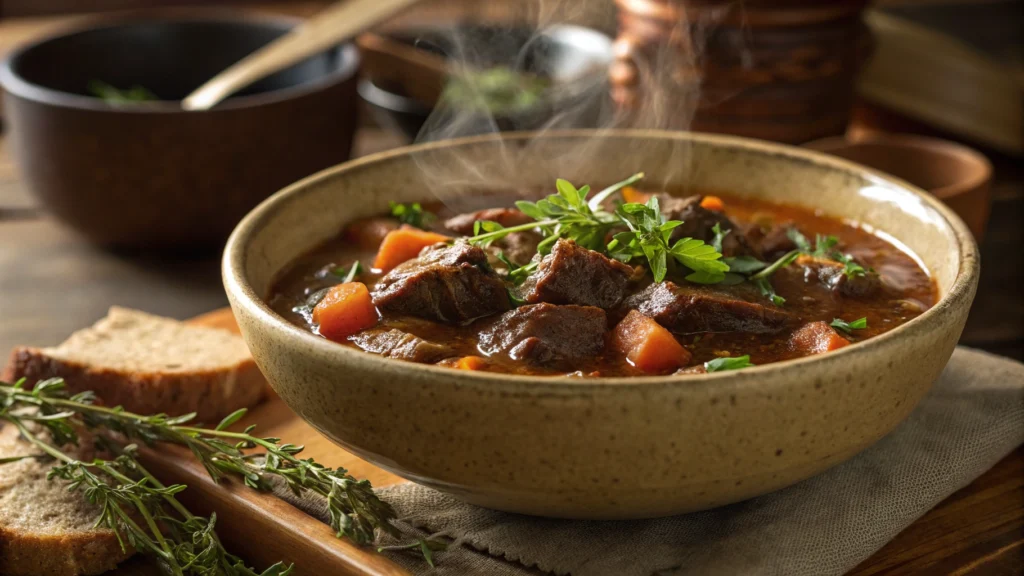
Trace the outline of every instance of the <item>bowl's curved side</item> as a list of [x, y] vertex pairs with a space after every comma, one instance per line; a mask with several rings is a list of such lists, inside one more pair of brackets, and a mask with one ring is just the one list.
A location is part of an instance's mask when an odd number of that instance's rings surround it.
[[[569, 166], [553, 157], [568, 144], [603, 148], [579, 134], [545, 136], [535, 150], [519, 149], [529, 171], [507, 166], [515, 144], [501, 150], [481, 139], [422, 147], [350, 164], [305, 181], [275, 196], [248, 216], [231, 237], [224, 261], [225, 282], [233, 310], [256, 360], [282, 398], [306, 420], [336, 442], [389, 470], [487, 507], [555, 517], [618, 518], [659, 516], [726, 504], [790, 485], [846, 459], [890, 432], [916, 405], [947, 362], [965, 321], [977, 279], [977, 254], [967, 229], [941, 206], [896, 182], [865, 173], [844, 162], [737, 139], [679, 134], [613, 133], [610, 141], [620, 153], [590, 168], [596, 185], [644, 167], [665, 167], [682, 146], [690, 148], [691, 169], [664, 177], [669, 184], [720, 182], [729, 191], [818, 205], [900, 234], [932, 270], [945, 296], [934, 309], [892, 332], [834, 353], [737, 372], [699, 377], [585, 380], [520, 378], [461, 372], [386, 360], [342, 348], [304, 333], [276, 316], [259, 300], [283, 264], [335, 233], [348, 219], [380, 212], [389, 200], [419, 200], [422, 192], [407, 183], [433, 162], [459, 159], [476, 170], [529, 184], [561, 174], [580, 181], [585, 166]], [[839, 200], [806, 195], [822, 187], [835, 190]], [[449, 189], [453, 203], [462, 191]]]

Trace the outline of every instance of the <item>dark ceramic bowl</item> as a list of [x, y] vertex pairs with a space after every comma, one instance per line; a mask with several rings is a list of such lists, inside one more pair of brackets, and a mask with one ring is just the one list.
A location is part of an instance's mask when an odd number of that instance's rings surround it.
[[[121, 246], [180, 249], [219, 246], [241, 217], [268, 195], [294, 181], [349, 158], [356, 119], [356, 75], [359, 59], [355, 45], [342, 45], [258, 82], [210, 111], [183, 111], [178, 101], [216, 73], [289, 30], [298, 21], [286, 18], [218, 13], [199, 17], [129, 18], [57, 35], [16, 50], [0, 66], [0, 84], [5, 89], [4, 105], [16, 158], [30, 190], [54, 215], [97, 244]], [[145, 87], [161, 100], [117, 105], [91, 95], [88, 87], [97, 80], [124, 89], [134, 85]]]
[[395, 40], [470, 66], [478, 71], [498, 67], [524, 71], [550, 82], [549, 86], [539, 91], [536, 103], [518, 110], [494, 111], [467, 109], [454, 102], [428, 105], [414, 98], [408, 83], [417, 81], [418, 76], [389, 70], [375, 70], [368, 61], [359, 91], [379, 125], [398, 128], [412, 140], [416, 138], [434, 140], [494, 132], [562, 128], [591, 128], [608, 125], [613, 107], [608, 95], [607, 70], [613, 59], [611, 38], [597, 30], [573, 25], [556, 25], [538, 31], [531, 28], [463, 24], [455, 27], [442, 26], [389, 30], [385, 33]]

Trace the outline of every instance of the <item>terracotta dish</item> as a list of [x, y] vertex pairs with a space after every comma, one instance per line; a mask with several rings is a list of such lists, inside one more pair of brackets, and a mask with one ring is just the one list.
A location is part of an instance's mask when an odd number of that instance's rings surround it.
[[990, 201], [989, 191], [992, 174], [992, 166], [984, 155], [968, 147], [942, 139], [902, 134], [869, 134], [853, 139], [838, 137], [822, 139], [808, 143], [803, 146], [856, 162], [905, 180], [931, 193], [952, 208], [968, 225], [977, 240], [982, 240], [989, 215]]
[[[285, 185], [348, 158], [355, 128], [357, 51], [351, 44], [323, 53], [262, 80], [209, 111], [182, 111], [180, 99], [225, 67], [291, 29], [298, 20], [224, 12], [197, 16], [131, 17], [64, 32], [14, 51], [0, 66], [0, 80], [12, 146], [29, 189], [52, 214], [94, 242], [106, 245], [183, 249], [219, 246], [240, 218], [257, 203]], [[100, 82], [125, 90], [140, 85], [159, 100], [113, 104], [90, 93], [90, 87]]]
[[[949, 208], [916, 188], [849, 162], [805, 150], [732, 137], [686, 133], [630, 131], [557, 131], [444, 141], [390, 151], [327, 170], [287, 188], [261, 204], [241, 222], [228, 241], [222, 265], [226, 291], [243, 336], [262, 370], [284, 402], [333, 441], [383, 468], [481, 506], [529, 514], [568, 518], [648, 518], [725, 505], [788, 486], [844, 461], [879, 440], [905, 418], [931, 386], [954, 349], [975, 292], [979, 271], [978, 252], [968, 229]], [[642, 169], [651, 184], [674, 190], [690, 186], [818, 208], [888, 233], [918, 257], [937, 282], [941, 300], [924, 314], [882, 335], [827, 354], [730, 372], [685, 376], [586, 379], [516, 376], [457, 370], [385, 359], [335, 344], [289, 323], [263, 302], [276, 276], [293, 260], [337, 234], [345, 223], [386, 210], [388, 201], [422, 201], [431, 189], [446, 195], [465, 195], [485, 186], [551, 187], [556, 176], [601, 187]]]

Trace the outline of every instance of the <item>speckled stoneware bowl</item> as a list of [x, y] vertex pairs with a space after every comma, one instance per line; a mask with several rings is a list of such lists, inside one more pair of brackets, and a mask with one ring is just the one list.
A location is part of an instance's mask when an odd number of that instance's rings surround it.
[[[738, 138], [684, 133], [615, 131], [576, 132], [507, 135], [505, 141], [482, 137], [404, 148], [346, 163], [299, 182], [265, 201], [242, 221], [229, 240], [223, 262], [224, 281], [233, 311], [257, 362], [285, 403], [330, 439], [383, 468], [481, 506], [536, 515], [575, 518], [646, 518], [697, 510], [735, 502], [788, 486], [844, 461], [883, 437], [905, 418], [931, 386], [952, 353], [973, 300], [979, 271], [978, 251], [967, 228], [946, 206], [909, 185], [845, 161], [789, 147]], [[942, 300], [926, 313], [891, 332], [828, 354], [737, 371], [699, 376], [591, 379], [523, 377], [453, 370], [386, 359], [333, 344], [287, 323], [262, 302], [278, 272], [299, 255], [337, 234], [345, 222], [386, 211], [388, 200], [423, 200], [432, 188], [451, 203], [481, 181], [551, 187], [556, 176], [598, 188], [639, 170], [647, 171], [649, 184], [720, 190], [817, 208], [884, 230], [917, 255], [938, 283]]]

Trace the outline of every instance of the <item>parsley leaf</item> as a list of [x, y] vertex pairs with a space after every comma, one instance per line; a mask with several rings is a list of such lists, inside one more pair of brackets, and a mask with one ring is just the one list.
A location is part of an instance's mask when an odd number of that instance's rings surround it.
[[722, 252], [722, 244], [725, 237], [732, 231], [730, 230], [721, 231], [720, 223], [716, 222], [712, 228], [714, 235], [711, 244], [717, 252]]
[[357, 260], [352, 264], [350, 268], [346, 269], [343, 267], [339, 267], [332, 270], [332, 274], [342, 278], [342, 282], [346, 283], [354, 281], [357, 276], [363, 272], [361, 263]]
[[801, 253], [800, 249], [790, 251], [768, 266], [750, 277], [750, 279], [760, 291], [762, 295], [767, 296], [775, 306], [780, 306], [785, 303], [785, 299], [777, 294], [770, 283], [769, 279], [772, 274], [778, 270], [792, 263]]
[[734, 357], [728, 357], [716, 358], [703, 364], [707, 372], [714, 372], [732, 370], [736, 370], [756, 366], [750, 362], [749, 355]]
[[160, 99], [147, 88], [138, 85], [134, 85], [128, 89], [124, 90], [119, 89], [105, 82], [98, 80], [91, 80], [87, 87], [89, 92], [109, 104], [117, 105], [122, 104], [130, 104], [139, 102], [154, 101]]
[[854, 330], [866, 329], [868, 326], [866, 316], [851, 322], [847, 322], [839, 318], [836, 318], [829, 324], [833, 327], [843, 332], [850, 333]]
[[403, 203], [389, 202], [391, 216], [397, 218], [401, 223], [423, 229], [436, 219], [436, 215], [423, 209], [420, 203]]

